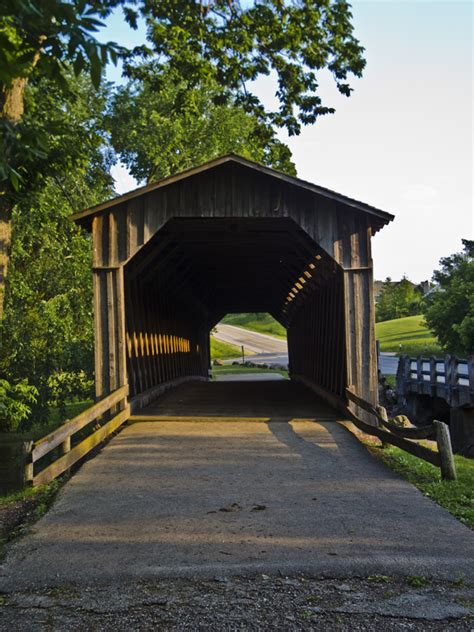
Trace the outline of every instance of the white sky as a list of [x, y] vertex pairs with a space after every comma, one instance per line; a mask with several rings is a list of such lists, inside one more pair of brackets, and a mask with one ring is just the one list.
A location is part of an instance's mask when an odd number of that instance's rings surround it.
[[[292, 151], [300, 177], [396, 214], [395, 221], [375, 236], [373, 243], [375, 277], [398, 279], [404, 274], [416, 282], [429, 278], [441, 258], [461, 249], [461, 238], [472, 238], [474, 218], [472, 181], [473, 175], [473, 9], [471, 1], [352, 0], [355, 32], [366, 51], [367, 66], [362, 79], [352, 82], [355, 91], [349, 99], [338, 94], [329, 77], [321, 77], [321, 94], [326, 104], [336, 107], [336, 113], [322, 118], [313, 126], [305, 128], [299, 137], [288, 139], [282, 134]], [[144, 31], [132, 32], [117, 14], [108, 21], [106, 36], [128, 47], [143, 42]], [[135, 187], [136, 183], [122, 166], [113, 169], [117, 191], [121, 193]], [[273, 85], [271, 79], [263, 79], [253, 88], [266, 103], [272, 103]], [[109, 78], [119, 80], [119, 73], [111, 70]]]

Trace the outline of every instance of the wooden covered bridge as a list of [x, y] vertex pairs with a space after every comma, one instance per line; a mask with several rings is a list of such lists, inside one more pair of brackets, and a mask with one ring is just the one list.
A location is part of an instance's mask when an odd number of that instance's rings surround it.
[[128, 383], [132, 404], [147, 403], [167, 386], [195, 378], [207, 379], [210, 364], [209, 331], [228, 312], [268, 312], [288, 330], [290, 376], [306, 383], [335, 405], [345, 401], [345, 387], [375, 405], [377, 398], [377, 376], [374, 330], [374, 311], [371, 245], [371, 236], [393, 219], [392, 215], [339, 194], [231, 154], [144, 187], [72, 216], [75, 221], [92, 233], [96, 351], [96, 394], [99, 399]]
[[[26, 446], [24, 480], [35, 484], [46, 483], [70, 468], [127, 421], [169, 421], [169, 415], [182, 415], [191, 420], [223, 418], [286, 422], [295, 418], [351, 419], [359, 429], [400, 447], [440, 467], [445, 478], [455, 477], [448, 427], [442, 422], [400, 429], [378, 405], [371, 236], [393, 219], [392, 215], [339, 194], [231, 154], [141, 188], [73, 216], [74, 220], [92, 233], [94, 293], [96, 404], [43, 438]], [[210, 379], [210, 330], [229, 312], [268, 312], [287, 329], [290, 382], [264, 392], [260, 385], [221, 389], [216, 385], [196, 384]], [[174, 399], [167, 411], [154, 402], [163, 392], [184, 382], [197, 383], [171, 394]], [[415, 441], [429, 438], [438, 440], [438, 452]], [[199, 397], [204, 396], [204, 408], [199, 409]]]

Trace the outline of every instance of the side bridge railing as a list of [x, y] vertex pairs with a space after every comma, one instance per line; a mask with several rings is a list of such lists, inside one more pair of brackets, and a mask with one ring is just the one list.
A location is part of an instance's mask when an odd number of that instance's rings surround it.
[[[363, 421], [352, 411], [348, 407], [347, 412], [354, 425], [365, 433], [379, 438], [383, 444], [392, 444], [440, 468], [443, 480], [456, 480], [456, 469], [448, 426], [444, 423], [436, 420], [431, 424], [418, 427], [402, 427], [389, 420], [386, 409], [381, 406], [375, 407], [355, 394], [350, 389], [346, 389], [346, 396], [352, 402], [375, 418], [377, 425], [372, 425]], [[437, 452], [415, 441], [433, 439], [437, 444]]]
[[429, 357], [412, 357], [405, 355], [400, 357], [397, 374], [397, 395], [403, 397], [409, 394], [422, 395], [443, 398], [451, 407], [474, 406], [474, 356], [464, 359], [460, 359], [455, 356], [449, 355], [443, 358]]
[[[24, 483], [35, 486], [48, 483], [69, 469], [120, 427], [130, 416], [130, 407], [127, 402], [128, 390], [128, 384], [110, 394], [87, 409], [71, 420], [66, 422], [54, 431], [42, 438], [25, 446]], [[97, 426], [90, 427], [95, 421]], [[99, 421], [105, 417], [105, 422]]]

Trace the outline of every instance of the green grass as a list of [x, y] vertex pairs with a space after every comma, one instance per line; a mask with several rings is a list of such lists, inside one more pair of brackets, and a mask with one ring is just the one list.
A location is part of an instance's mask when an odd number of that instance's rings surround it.
[[286, 329], [279, 323], [268, 313], [240, 313], [238, 314], [229, 314], [225, 316], [221, 322], [225, 324], [233, 325], [254, 331], [274, 336], [279, 338], [286, 339]]
[[0, 561], [3, 557], [5, 552], [5, 545], [19, 534], [23, 532], [25, 526], [30, 524], [44, 515], [52, 504], [57, 493], [62, 484], [63, 479], [57, 479], [48, 484], [35, 487], [28, 487], [19, 491], [5, 495], [0, 495], [0, 508], [7, 512], [11, 511], [16, 512], [24, 505], [23, 514], [17, 526], [9, 529], [0, 539]]
[[[61, 484], [60, 479], [57, 479], [46, 485], [42, 485], [35, 487], [27, 487], [21, 490], [4, 495], [0, 495], [0, 506], [4, 506], [13, 503], [27, 501], [34, 501], [39, 503], [39, 506], [44, 507], [57, 491]], [[41, 511], [40, 515], [44, 515]]]
[[241, 357], [241, 351], [240, 347], [218, 340], [211, 336], [210, 344], [211, 354], [211, 359], [235, 359]]
[[212, 367], [212, 373], [213, 379], [216, 375], [229, 374], [238, 374], [261, 373], [266, 373], [271, 372], [278, 373], [284, 376], [284, 377], [288, 377], [288, 372], [283, 370], [268, 369], [252, 367], [248, 367], [236, 365], [225, 365], [223, 366], [216, 366]]
[[423, 316], [418, 315], [376, 323], [376, 339], [380, 341], [381, 351], [392, 352], [399, 352], [411, 355], [442, 355], [443, 352], [434, 334], [429, 330], [424, 322]]
[[418, 488], [421, 492], [446, 509], [467, 526], [474, 530], [474, 460], [455, 455], [456, 468], [458, 477], [456, 481], [443, 481], [440, 477], [440, 469], [396, 447], [392, 446], [382, 449], [369, 444], [369, 451], [382, 460], [392, 469]]

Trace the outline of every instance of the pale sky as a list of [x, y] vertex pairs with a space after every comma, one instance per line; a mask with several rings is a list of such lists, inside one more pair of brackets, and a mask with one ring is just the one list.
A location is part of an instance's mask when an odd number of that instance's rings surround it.
[[[280, 137], [289, 144], [300, 177], [393, 213], [397, 218], [373, 238], [375, 278], [382, 279], [388, 276], [398, 280], [404, 273], [416, 283], [430, 277], [441, 258], [461, 249], [461, 238], [473, 238], [473, 5], [469, 0], [436, 2], [429, 0], [352, 0], [355, 34], [366, 49], [367, 66], [363, 78], [351, 83], [355, 90], [349, 99], [338, 94], [329, 76], [321, 77], [321, 94], [325, 103], [336, 108], [335, 114], [320, 118], [314, 126], [304, 128], [300, 136], [288, 139], [283, 132]], [[119, 13], [108, 21], [106, 37], [126, 46], [133, 46], [143, 41], [145, 31], [133, 32], [124, 23]], [[113, 173], [119, 194], [136, 187], [136, 183], [123, 167], [115, 167]], [[271, 79], [262, 79], [253, 88], [266, 104], [272, 104], [273, 85]], [[112, 80], [119, 80], [120, 74], [112, 69], [107, 76]]]

